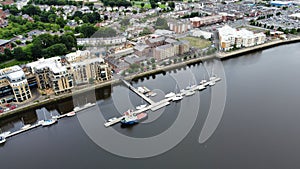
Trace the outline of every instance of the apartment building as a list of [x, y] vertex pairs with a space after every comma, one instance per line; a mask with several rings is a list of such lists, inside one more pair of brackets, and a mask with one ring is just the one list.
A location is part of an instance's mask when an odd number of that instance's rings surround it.
[[187, 32], [190, 28], [191, 30], [191, 24], [189, 23], [184, 22], [175, 20], [171, 20], [173, 21], [169, 21], [168, 24], [170, 30], [175, 32], [176, 33], [180, 34], [183, 33]]
[[192, 22], [193, 27], [200, 27], [206, 25], [210, 25], [216, 23], [222, 22], [223, 20], [223, 16], [221, 15], [214, 15], [212, 16], [200, 17], [196, 17], [190, 18], [191, 24]]
[[73, 75], [69, 66], [64, 63], [60, 57], [54, 57], [46, 59], [42, 58], [37, 61], [30, 63], [26, 65], [29, 71], [36, 76], [37, 85], [39, 89], [52, 89], [55, 94], [58, 94], [71, 91], [71, 90], [74, 86], [73, 81]]
[[168, 39], [166, 41], [167, 44], [159, 46], [153, 49], [153, 55], [157, 60], [161, 60], [178, 55], [181, 55], [189, 51], [190, 47], [189, 42], [187, 41], [180, 41]]
[[25, 77], [25, 74], [21, 68], [22, 67], [17, 66], [13, 66], [8, 68], [2, 69], [0, 71], [0, 93], [1, 103], [5, 103], [13, 101], [18, 102], [22, 102], [27, 100], [31, 98], [32, 96], [27, 80]]
[[226, 25], [223, 27], [218, 29], [219, 33], [220, 45], [220, 49], [224, 51], [226, 51], [230, 50], [234, 48], [249, 47], [262, 44], [265, 43], [266, 39], [266, 35], [263, 33], [254, 33], [245, 29], [237, 30], [227, 25]]
[[95, 58], [85, 59], [79, 62], [74, 62], [70, 64], [71, 66], [71, 70], [73, 74], [75, 84], [77, 85], [89, 83], [91, 81], [90, 80], [99, 82], [111, 79], [111, 70], [107, 63], [105, 63], [104, 59], [100, 58], [101, 57], [97, 57]]
[[78, 45], [93, 46], [110, 45], [114, 45], [121, 44], [126, 42], [126, 37], [124, 36], [118, 36], [116, 37], [100, 38], [79, 38], [77, 39], [77, 43]]

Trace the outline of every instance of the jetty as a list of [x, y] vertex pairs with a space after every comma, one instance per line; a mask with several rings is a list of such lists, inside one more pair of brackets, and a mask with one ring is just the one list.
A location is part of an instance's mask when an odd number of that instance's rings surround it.
[[[194, 85], [188, 89], [186, 89], [182, 91], [171, 97], [163, 99], [157, 102], [155, 102], [142, 93], [128, 82], [123, 79], [121, 79], [128, 88], [134, 92], [139, 96], [149, 103], [149, 105], [139, 110], [134, 111], [133, 114], [138, 114], [149, 110], [154, 111], [155, 111], [164, 107], [170, 104], [173, 100], [176, 95], [184, 96], [188, 96], [186, 94], [190, 92], [200, 91], [199, 89], [203, 90], [204, 89], [208, 86], [212, 86], [213, 83], [213, 85], [217, 82], [221, 80], [221, 78], [213, 76], [207, 81], [203, 83], [198, 85]], [[111, 118], [113, 120], [110, 120], [103, 125], [106, 127], [108, 127], [120, 122], [124, 117], [124, 114], [123, 116]]]

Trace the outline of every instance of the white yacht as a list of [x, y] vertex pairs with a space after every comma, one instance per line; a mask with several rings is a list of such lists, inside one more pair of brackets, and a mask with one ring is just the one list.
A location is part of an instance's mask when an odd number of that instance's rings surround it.
[[216, 84], [216, 82], [214, 81], [210, 81], [209, 84], [209, 86], [212, 86]]
[[172, 101], [178, 101], [183, 99], [184, 98], [180, 95], [182, 94], [176, 94], [176, 96], [172, 98]]
[[201, 85], [207, 82], [207, 80], [203, 79], [202, 81], [201, 79], [200, 85]]
[[24, 125], [21, 129], [22, 130], [26, 130], [30, 128], [31, 126], [31, 124], [26, 124], [28, 125]]
[[188, 93], [187, 91], [185, 95], [187, 96], [191, 96], [195, 94], [195, 91], [188, 91]]
[[75, 107], [74, 110], [76, 112], [83, 110], [96, 105], [95, 103], [88, 103], [86, 104], [82, 107]]
[[139, 110], [140, 110], [146, 107], [147, 105], [148, 104], [144, 104], [137, 106], [136, 109]]
[[174, 97], [176, 94], [173, 92], [171, 92], [165, 95], [166, 98]]
[[202, 90], [206, 88], [204, 85], [199, 85], [197, 89], [201, 91]]

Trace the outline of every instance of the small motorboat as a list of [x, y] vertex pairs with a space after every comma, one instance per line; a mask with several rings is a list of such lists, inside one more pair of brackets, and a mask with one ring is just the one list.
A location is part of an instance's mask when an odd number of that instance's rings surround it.
[[197, 89], [201, 91], [202, 90], [206, 88], [204, 85], [199, 85]]
[[204, 79], [202, 80], [201, 80], [200, 84], [202, 85], [203, 84], [207, 82], [208, 81]]
[[4, 136], [0, 136], [0, 144], [2, 144], [6, 142], [6, 138]]
[[57, 122], [57, 119], [47, 119], [49, 120], [44, 120], [44, 122], [42, 124], [43, 128], [44, 127], [52, 125]]
[[1, 132], [0, 137], [4, 137], [4, 138], [8, 137], [8, 135], [12, 132], [8, 131], [3, 133], [2, 134]]
[[54, 119], [58, 119], [59, 117], [59, 115], [50, 116]]
[[216, 84], [216, 82], [214, 81], [210, 81], [209, 86], [212, 86]]
[[165, 97], [168, 98], [172, 97], [176, 95], [174, 92], [169, 92], [171, 93], [166, 94]]
[[31, 126], [31, 124], [26, 124], [28, 125], [24, 125], [21, 129], [22, 130], [26, 130], [30, 128]]
[[140, 110], [146, 107], [147, 105], [148, 104], [144, 104], [137, 106], [136, 109], [139, 110]]
[[77, 114], [73, 111], [72, 111], [68, 113], [67, 112], [66, 116], [71, 117], [76, 115]]
[[112, 117], [114, 118], [108, 119], [108, 122], [110, 122], [114, 121], [118, 119], [117, 117]]
[[186, 96], [191, 96], [195, 94], [195, 91], [188, 91], [186, 94]]
[[183, 97], [179, 94], [176, 95], [176, 96], [171, 99], [174, 101], [178, 101], [183, 99]]

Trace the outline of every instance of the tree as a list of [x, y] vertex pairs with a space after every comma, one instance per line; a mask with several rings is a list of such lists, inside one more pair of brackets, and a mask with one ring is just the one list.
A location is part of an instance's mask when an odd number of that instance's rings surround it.
[[60, 44], [55, 44], [45, 49], [43, 49], [43, 52], [42, 52], [46, 59], [47, 58], [61, 55], [65, 55], [67, 53], [67, 49], [65, 45], [66, 44], [58, 43]]
[[168, 3], [168, 6], [172, 9], [176, 8], [175, 7], [175, 3], [172, 1]]
[[167, 20], [163, 18], [158, 17], [155, 24], [155, 28], [158, 29], [168, 29], [169, 28], [168, 25]]
[[31, 4], [29, 5], [27, 5], [22, 8], [22, 12], [23, 14], [27, 14], [31, 16], [35, 15], [39, 15], [41, 12], [40, 8], [37, 6], [35, 6]]
[[150, 2], [150, 4], [152, 9], [155, 9], [157, 6], [156, 2], [152, 0]]
[[82, 18], [82, 21], [85, 23], [89, 23], [89, 17], [86, 15], [85, 14]]
[[20, 13], [20, 12], [16, 6], [17, 5], [11, 5], [9, 8], [9, 10], [12, 15], [16, 15]]
[[22, 49], [21, 47], [16, 47], [15, 49], [14, 47], [13, 54], [14, 58], [18, 60], [25, 60], [26, 58], [26, 54]]
[[54, 23], [56, 21], [56, 17], [58, 17], [54, 14], [50, 14], [48, 17], [48, 21], [51, 23]]
[[154, 62], [152, 65], [152, 69], [156, 69], [156, 64]]
[[97, 31], [97, 27], [96, 29], [93, 25], [88, 24], [84, 24], [81, 26], [79, 26], [75, 28], [75, 32], [78, 33], [82, 33], [84, 38], [90, 37]]
[[155, 58], [151, 58], [150, 60], [152, 64], [155, 63]]
[[117, 35], [117, 34], [116, 30], [110, 27], [102, 27], [98, 29], [93, 36], [94, 37], [113, 37]]
[[72, 17], [75, 18], [75, 17], [82, 18], [83, 17], [83, 13], [80, 11], [76, 11]]
[[66, 24], [67, 23], [66, 20], [65, 21], [62, 17], [58, 17], [57, 19], [56, 17], [55, 23], [58, 24], [61, 28], [65, 28], [64, 27]]
[[145, 27], [141, 33], [140, 31], [140, 36], [144, 36], [152, 33], [149, 28]]

